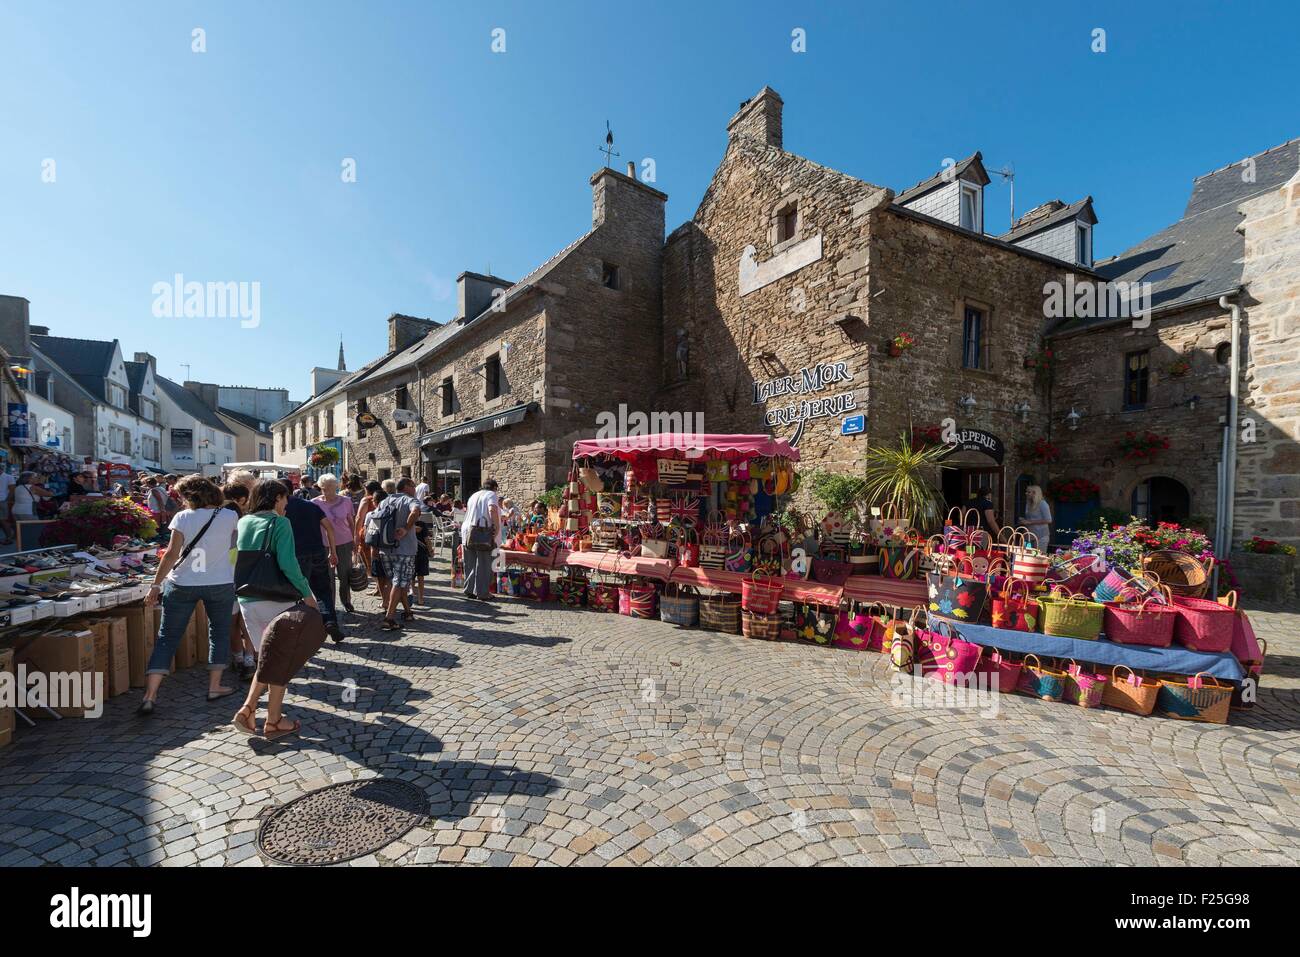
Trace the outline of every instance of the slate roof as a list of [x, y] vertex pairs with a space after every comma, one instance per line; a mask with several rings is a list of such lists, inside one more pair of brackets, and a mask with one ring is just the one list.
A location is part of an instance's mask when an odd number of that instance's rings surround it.
[[1018, 226], [997, 237], [1005, 242], [1015, 242], [1066, 221], [1077, 218], [1094, 225], [1097, 219], [1092, 209], [1092, 197], [1088, 196], [1071, 204], [1066, 205], [1052, 213], [1022, 226]]
[[30, 339], [33, 346], [55, 363], [96, 399], [107, 402], [106, 382], [117, 341], [103, 341], [50, 336], [32, 335]]
[[155, 375], [155, 386], [185, 413], [208, 427], [228, 434], [232, 434], [229, 426], [220, 419], [212, 409], [208, 406], [195, 394], [180, 384], [159, 375]]
[[[1196, 178], [1182, 218], [1115, 257], [1098, 263], [1095, 270], [1111, 281], [1138, 282], [1156, 270], [1173, 268], [1169, 273], [1151, 280], [1153, 311], [1165, 311], [1237, 291], [1241, 287], [1244, 238], [1235, 230], [1242, 219], [1237, 207], [1244, 201], [1281, 186], [1300, 170], [1300, 137], [1254, 156], [1255, 182], [1244, 182], [1242, 161]], [[1114, 321], [1109, 319], [1064, 321], [1051, 332], [1065, 332]]]
[[990, 178], [982, 165], [982, 155], [979, 151], [958, 163], [950, 170], [943, 170], [896, 195], [893, 202], [899, 205], [903, 205], [955, 179], [962, 178], [964, 173], [973, 169], [976, 181], [981, 185], [988, 185]]
[[[266, 421], [244, 413], [222, 407], [215, 410], [222, 416], [233, 420], [255, 431], [260, 435], [270, 436], [269, 425]], [[261, 428], [264, 422], [269, 426], [265, 429]]]

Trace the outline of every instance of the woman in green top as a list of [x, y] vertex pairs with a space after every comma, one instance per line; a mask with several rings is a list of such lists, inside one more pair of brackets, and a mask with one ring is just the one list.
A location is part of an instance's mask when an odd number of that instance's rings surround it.
[[[289, 490], [282, 482], [264, 479], [254, 486], [249, 497], [248, 512], [238, 521], [237, 546], [239, 551], [261, 551], [267, 548], [268, 534], [270, 551], [274, 554], [281, 571], [310, 607], [317, 608], [317, 603], [296, 559], [292, 528], [285, 514]], [[262, 731], [269, 739], [296, 733], [300, 728], [300, 722], [284, 718], [281, 710], [286, 687], [262, 683], [253, 678], [245, 702], [233, 720], [235, 727], [246, 734], [256, 734], [256, 711], [261, 695], [269, 689], [267, 715]], [[240, 596], [238, 600], [250, 640], [259, 652], [266, 629], [273, 620], [296, 603], [251, 598]]]

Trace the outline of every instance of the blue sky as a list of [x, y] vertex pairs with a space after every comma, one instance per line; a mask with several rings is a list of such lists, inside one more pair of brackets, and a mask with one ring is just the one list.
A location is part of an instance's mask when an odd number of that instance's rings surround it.
[[[1018, 210], [1055, 197], [1096, 199], [1096, 256], [1110, 256], [1179, 217], [1193, 177], [1300, 135], [1295, 103], [1297, 52], [1293, 12], [1277, 3], [861, 3], [723, 2], [588, 3], [296, 2], [32, 3], [2, 0], [0, 24], [0, 292], [31, 299], [32, 321], [59, 335], [121, 339], [125, 353], [151, 351], [165, 376], [225, 383], [284, 387], [304, 399], [310, 366], [334, 364], [341, 334], [351, 368], [383, 352], [391, 311], [446, 320], [454, 313], [454, 277], [466, 268], [516, 279], [590, 226], [590, 186], [608, 119], [622, 159], [655, 159], [657, 187], [668, 193], [668, 229], [690, 217], [725, 147], [725, 123], [741, 101], [768, 83], [785, 99], [785, 148], [898, 191], [978, 149], [990, 169], [1014, 163]], [[237, 319], [155, 319], [153, 286], [179, 273], [189, 281], [260, 282], [260, 325], [243, 329]], [[985, 193], [989, 231], [1006, 229], [1007, 190], [997, 178]], [[806, 30], [807, 53], [791, 51], [793, 29]], [[1106, 30], [1106, 53], [1091, 52], [1093, 29]], [[505, 53], [492, 53], [492, 29], [505, 29]], [[344, 159], [356, 160], [356, 183], [341, 181]], [[206, 31], [206, 53], [191, 51], [195, 27]], [[56, 181], [41, 180], [51, 158]]]

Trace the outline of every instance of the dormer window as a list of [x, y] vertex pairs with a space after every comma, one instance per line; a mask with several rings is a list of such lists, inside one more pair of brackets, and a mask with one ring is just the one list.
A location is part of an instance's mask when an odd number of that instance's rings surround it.
[[794, 239], [798, 232], [798, 203], [792, 202], [782, 207], [777, 211], [776, 236], [776, 243], [779, 244]]
[[982, 190], [976, 186], [963, 182], [960, 187], [960, 197], [959, 224], [962, 228], [976, 232], [982, 232]]
[[1092, 238], [1091, 225], [1076, 222], [1076, 260], [1077, 264], [1088, 267], [1092, 267]]

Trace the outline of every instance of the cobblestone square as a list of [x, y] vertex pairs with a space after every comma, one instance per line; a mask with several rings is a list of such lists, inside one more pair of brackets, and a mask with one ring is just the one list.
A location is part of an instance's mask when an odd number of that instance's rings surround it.
[[271, 743], [235, 734], [227, 723], [237, 704], [205, 702], [201, 670], [182, 671], [165, 683], [154, 718], [136, 719], [137, 692], [111, 699], [102, 720], [43, 721], [0, 754], [0, 866], [53, 864], [259, 866], [255, 831], [264, 812], [322, 785], [376, 775], [412, 782], [428, 794], [431, 817], [400, 840], [354, 865], [855, 864], [1251, 865], [1296, 863], [1300, 856], [1300, 673], [1295, 610], [1257, 609], [1253, 618], [1270, 651], [1259, 706], [1221, 727], [1000, 697], [998, 713], [898, 706], [884, 657], [798, 644], [775, 644], [518, 599], [469, 604], [448, 588], [432, 588], [415, 624], [397, 637], [378, 630], [373, 598], [361, 602], [344, 645], [328, 645], [291, 686], [286, 709], [304, 722], [300, 739]]

